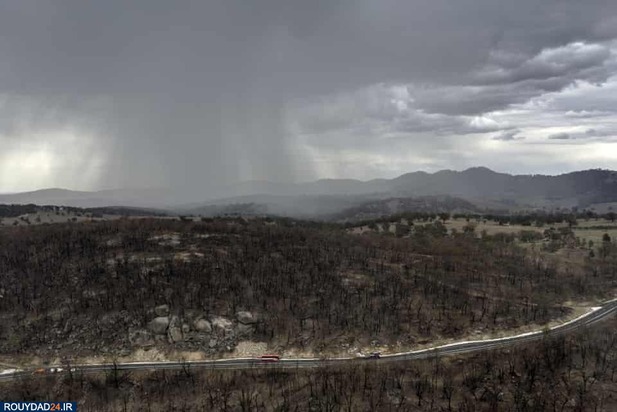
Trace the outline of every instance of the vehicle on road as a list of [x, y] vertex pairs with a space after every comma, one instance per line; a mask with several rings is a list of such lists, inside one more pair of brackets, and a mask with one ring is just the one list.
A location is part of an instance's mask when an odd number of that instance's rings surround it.
[[365, 359], [380, 359], [381, 357], [381, 353], [379, 352], [373, 352], [367, 355], [366, 355]]
[[260, 360], [263, 362], [277, 362], [280, 360], [280, 356], [279, 355], [271, 354], [265, 354], [260, 357]]

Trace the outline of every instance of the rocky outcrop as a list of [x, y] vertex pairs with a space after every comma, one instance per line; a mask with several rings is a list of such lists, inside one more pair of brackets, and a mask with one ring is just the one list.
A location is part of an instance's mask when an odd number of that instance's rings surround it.
[[226, 335], [232, 332], [233, 324], [229, 319], [220, 316], [216, 316], [212, 318], [211, 324], [215, 332], [221, 334]]
[[181, 328], [181, 322], [177, 316], [172, 316], [169, 322], [168, 333], [168, 338], [170, 343], [175, 343], [183, 341], [183, 334]]
[[235, 330], [235, 334], [240, 338], [250, 338], [254, 332], [255, 329], [253, 325], [244, 324], [242, 323], [238, 323]]
[[207, 320], [203, 319], [199, 319], [194, 322], [194, 329], [199, 332], [208, 334], [212, 332], [212, 325]]
[[166, 333], [170, 323], [170, 321], [169, 317], [158, 317], [150, 321], [148, 325], [148, 329], [153, 333], [158, 335], [162, 335]]
[[[157, 316], [148, 323], [146, 328], [130, 330], [129, 339], [132, 346], [171, 345], [178, 349], [187, 350], [202, 350], [209, 354], [213, 354], [223, 351], [233, 351], [239, 339], [250, 339], [255, 333], [256, 318], [251, 312], [243, 311], [236, 313], [235, 319], [217, 315], [210, 315], [207, 319], [201, 310], [193, 309], [184, 312], [182, 317], [177, 315]], [[156, 314], [170, 313], [169, 308], [160, 307], [167, 305], [156, 306]], [[138, 328], [137, 324], [132, 328]]]
[[164, 317], [169, 316], [170, 310], [169, 306], [167, 304], [163, 304], [156, 307], [155, 308], [155, 312], [158, 317]]
[[256, 318], [251, 312], [245, 311], [240, 311], [236, 313], [236, 318], [239, 323], [247, 325], [257, 323], [257, 319]]
[[154, 345], [153, 335], [149, 331], [142, 329], [137, 329], [135, 330], [129, 330], [129, 341], [133, 346], [146, 347]]
[[168, 335], [170, 342], [171, 343], [175, 343], [183, 341], [183, 334], [181, 328], [177, 327], [173, 326], [175, 327], [170, 327], [168, 331]]

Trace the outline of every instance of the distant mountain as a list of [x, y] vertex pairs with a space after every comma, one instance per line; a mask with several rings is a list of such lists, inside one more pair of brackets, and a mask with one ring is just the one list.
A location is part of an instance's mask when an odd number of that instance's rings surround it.
[[248, 215], [271, 215], [304, 218], [318, 218], [331, 215], [365, 202], [374, 197], [368, 196], [338, 195], [292, 195], [286, 196], [265, 194], [267, 195], [252, 195], [221, 199], [198, 206], [192, 205], [174, 209], [181, 214], [201, 215], [206, 216], [237, 214], [241, 211]]
[[482, 199], [503, 201], [509, 203], [514, 202], [520, 205], [556, 207], [586, 207], [595, 203], [609, 202], [617, 200], [617, 172], [606, 170], [591, 170], [569, 173], [556, 176], [534, 175], [513, 175], [498, 173], [486, 168], [470, 168], [462, 172], [446, 171], [441, 171], [434, 174], [409, 174], [393, 179], [394, 185], [392, 192], [410, 195], [441, 195], [446, 194], [467, 199]]
[[59, 189], [48, 189], [32, 192], [0, 195], [0, 203], [55, 205], [82, 207], [122, 206], [173, 209], [185, 213], [199, 213], [210, 214], [234, 208], [220, 206], [239, 205], [236, 210], [253, 210], [257, 213], [307, 217], [336, 213], [370, 202], [394, 198], [407, 199], [413, 204], [417, 199], [429, 196], [446, 196], [463, 199], [475, 205], [493, 208], [525, 208], [586, 207], [600, 203], [617, 202], [617, 172], [608, 170], [587, 170], [554, 176], [538, 175], [513, 175], [495, 172], [482, 166], [461, 171], [443, 170], [435, 173], [417, 172], [405, 174], [393, 179], [378, 179], [367, 181], [344, 179], [327, 179], [304, 183], [282, 183], [262, 181], [246, 182], [208, 190], [184, 189], [111, 190], [94, 192], [82, 192]]
[[96, 191], [92, 192], [84, 191], [76, 191], [54, 188], [28, 192], [0, 195], [0, 204], [30, 204], [63, 206], [85, 208], [107, 207], [112, 206], [155, 208], [164, 208], [173, 204], [173, 199], [168, 191], [159, 189], [143, 189], [135, 190], [125, 189]]

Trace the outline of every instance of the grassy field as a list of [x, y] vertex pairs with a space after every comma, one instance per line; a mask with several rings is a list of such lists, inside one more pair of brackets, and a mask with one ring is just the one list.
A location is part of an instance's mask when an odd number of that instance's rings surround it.
[[[450, 233], [453, 229], [461, 233], [466, 226], [471, 225], [475, 226], [475, 231], [478, 235], [484, 231], [489, 235], [493, 235], [501, 233], [517, 235], [522, 231], [532, 231], [541, 234], [546, 230], [552, 227], [556, 229], [563, 228], [569, 226], [565, 222], [538, 227], [534, 225], [528, 226], [516, 224], [509, 224], [501, 225], [497, 222], [488, 220], [476, 219], [467, 220], [462, 218], [450, 219], [446, 221], [445, 226]], [[588, 219], [590, 220], [579, 219], [576, 226], [572, 227], [575, 236], [586, 242], [593, 241], [594, 245], [599, 245], [602, 241], [603, 236], [606, 232], [613, 239], [617, 239], [617, 221], [613, 222], [605, 219]], [[367, 224], [349, 229], [349, 233], [358, 234], [372, 232], [372, 230]], [[413, 221], [414, 225], [426, 225], [427, 221]], [[380, 223], [376, 225], [380, 233], [384, 231], [383, 224]], [[395, 233], [395, 225], [392, 224], [388, 228], [388, 232]]]
[[[454, 228], [458, 231], [462, 231], [464, 227], [470, 224], [474, 224], [476, 233], [480, 233], [483, 231], [490, 235], [501, 233], [516, 234], [524, 230], [542, 233], [550, 227], [559, 228], [568, 226], [566, 222], [552, 225], [546, 225], [542, 227], [517, 225], [500, 225], [496, 222], [492, 221], [479, 221], [472, 219], [468, 222], [464, 219], [452, 219], [447, 221], [445, 225], [450, 232]], [[602, 237], [607, 232], [612, 239], [617, 239], [617, 221], [613, 222], [605, 219], [597, 219], [584, 220], [582, 219], [577, 222], [578, 224], [572, 228], [576, 237], [579, 237], [586, 242], [593, 241], [596, 245], [602, 242]]]
[[490, 235], [494, 235], [500, 233], [516, 234], [523, 230], [532, 230], [542, 234], [545, 228], [538, 228], [534, 226], [510, 225], [499, 225], [498, 222], [490, 221], [485, 221], [472, 219], [468, 222], [464, 219], [460, 219], [451, 219], [445, 222], [446, 228], [450, 231], [454, 229], [462, 233], [464, 227], [468, 225], [475, 225], [475, 229], [476, 233], [480, 233], [483, 231]]
[[58, 211], [54, 212], [50, 211], [41, 211], [34, 213], [30, 213], [15, 217], [8, 217], [0, 218], [0, 226], [24, 226], [55, 223], [80, 222], [95, 220], [106, 220], [117, 219], [121, 217], [120, 215], [103, 215], [97, 218], [93, 218], [90, 213], [78, 213], [70, 211]]

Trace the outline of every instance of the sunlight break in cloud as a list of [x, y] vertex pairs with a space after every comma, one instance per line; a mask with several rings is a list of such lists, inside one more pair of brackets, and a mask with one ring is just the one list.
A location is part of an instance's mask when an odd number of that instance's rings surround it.
[[61, 130], [54, 132], [43, 132], [30, 134], [26, 136], [13, 136], [9, 139], [4, 137], [8, 141], [0, 155], [0, 187], [5, 191], [34, 190], [48, 187], [95, 188], [99, 185], [99, 180], [104, 173], [105, 160], [104, 153], [94, 138], [83, 133], [71, 130]]

